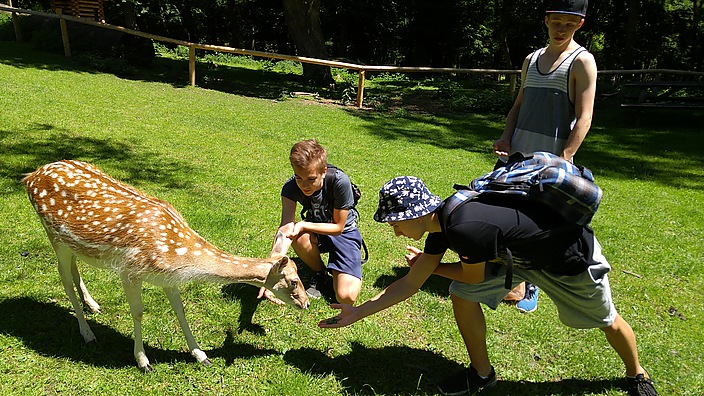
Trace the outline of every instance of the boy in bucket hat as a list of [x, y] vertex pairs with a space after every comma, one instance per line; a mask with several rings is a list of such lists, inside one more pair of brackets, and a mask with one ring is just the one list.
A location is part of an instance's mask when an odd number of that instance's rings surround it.
[[[509, 155], [520, 152], [526, 155], [537, 151], [547, 151], [571, 161], [590, 129], [596, 90], [597, 68], [593, 55], [574, 40], [575, 33], [582, 27], [587, 10], [587, 0], [551, 0], [547, 6], [544, 22], [548, 29], [549, 42], [547, 47], [536, 50], [526, 57], [522, 65], [521, 85], [514, 103], [506, 118], [505, 128], [501, 136], [492, 146], [500, 159], [496, 166], [502, 166]], [[526, 296], [515, 305], [521, 312], [532, 312], [537, 308], [538, 290], [534, 285], [526, 285]]]
[[[486, 324], [481, 303], [495, 310], [504, 297], [505, 258], [502, 247], [512, 246], [514, 263], [544, 260], [561, 263], [580, 262], [583, 266], [577, 273], [563, 274], [553, 270], [514, 268], [513, 285], [526, 281], [539, 285], [555, 304], [562, 324], [576, 328], [600, 328], [625, 365], [629, 395], [657, 395], [653, 383], [639, 362], [634, 332], [625, 320], [617, 313], [612, 300], [607, 274], [611, 270], [589, 226], [567, 236], [559, 236], [560, 244], [552, 240], [535, 242], [540, 246], [530, 245], [529, 252], [513, 248], [514, 244], [543, 231], [561, 225], [560, 220], [527, 202], [481, 196], [458, 207], [450, 214], [446, 212], [446, 204], [428, 190], [420, 179], [410, 176], [393, 178], [381, 188], [378, 208], [373, 219], [392, 225], [395, 235], [419, 240], [428, 232], [423, 252], [410, 246], [406, 259], [411, 268], [407, 275], [393, 283], [375, 297], [359, 306], [334, 304], [330, 307], [342, 310], [336, 316], [320, 322], [318, 327], [329, 328], [346, 326], [404, 300], [416, 293], [433, 273], [453, 280], [450, 291], [456, 321], [470, 357], [469, 367], [441, 381], [439, 387], [442, 394], [457, 395], [493, 386], [497, 383], [495, 370], [490, 362], [486, 341]], [[440, 263], [447, 249], [455, 251], [461, 259], [455, 263]]]

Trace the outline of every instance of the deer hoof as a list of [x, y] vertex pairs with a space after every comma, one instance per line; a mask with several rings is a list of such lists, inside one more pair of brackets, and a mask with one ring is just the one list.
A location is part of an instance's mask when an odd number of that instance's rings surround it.
[[212, 363], [207, 357], [206, 359], [202, 361], [202, 364], [206, 366], [208, 366], [212, 365]]
[[153, 369], [151, 365], [150, 364], [146, 364], [148, 365], [139, 368], [145, 373], [148, 373], [153, 372]]

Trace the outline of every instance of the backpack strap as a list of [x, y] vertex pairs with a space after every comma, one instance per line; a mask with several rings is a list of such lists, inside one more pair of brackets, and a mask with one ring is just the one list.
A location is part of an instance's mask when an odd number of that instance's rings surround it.
[[364, 252], [364, 256], [361, 260], [361, 264], [365, 264], [368, 260], [369, 256], [368, 248], [367, 247], [363, 237], [362, 236], [361, 245], [362, 249]]
[[[327, 164], [327, 169], [324, 183], [326, 203], [331, 206], [331, 210], [335, 211], [334, 210], [334, 182], [336, 178], [336, 172], [338, 168], [331, 164]], [[361, 247], [364, 253], [364, 256], [361, 260], [361, 264], [365, 264], [368, 260], [369, 255], [367, 246], [362, 236]], [[357, 218], [359, 221], [359, 216]]]
[[331, 164], [327, 164], [327, 169], [324, 182], [325, 193], [326, 203], [331, 206], [331, 211], [334, 210], [334, 204], [333, 206], [334, 198], [334, 182], [336, 178], [336, 171], [338, 168]]

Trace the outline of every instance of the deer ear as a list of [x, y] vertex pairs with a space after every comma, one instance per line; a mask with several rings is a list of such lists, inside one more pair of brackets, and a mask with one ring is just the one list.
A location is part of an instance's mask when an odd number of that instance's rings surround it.
[[287, 267], [289, 263], [289, 258], [286, 256], [282, 256], [284, 257], [279, 258], [277, 262], [274, 264], [273, 268], [277, 273], [281, 273]]
[[279, 229], [276, 234], [270, 254], [270, 257], [281, 257], [286, 255], [292, 243], [291, 239], [286, 237]]

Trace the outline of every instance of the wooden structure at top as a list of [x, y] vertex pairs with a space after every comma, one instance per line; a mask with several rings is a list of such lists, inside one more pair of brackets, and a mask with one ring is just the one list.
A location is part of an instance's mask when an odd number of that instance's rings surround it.
[[89, 18], [96, 21], [105, 22], [104, 5], [104, 0], [50, 0], [50, 8], [57, 13], [76, 17]]

